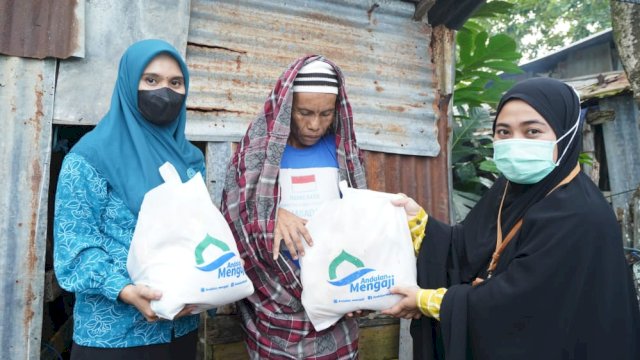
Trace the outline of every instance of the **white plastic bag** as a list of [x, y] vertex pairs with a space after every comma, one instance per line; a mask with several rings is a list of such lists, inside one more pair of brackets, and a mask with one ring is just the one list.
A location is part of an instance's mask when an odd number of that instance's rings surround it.
[[197, 304], [196, 313], [241, 299], [253, 293], [253, 285], [245, 274], [233, 236], [223, 216], [213, 204], [201, 174], [197, 174], [187, 182], [183, 183], [173, 165], [167, 162], [160, 167], [160, 172], [165, 182], [147, 192], [144, 197], [128, 255], [127, 268], [130, 276], [135, 284], [143, 284], [163, 292], [161, 300], [151, 302], [151, 308], [161, 318], [172, 319], [188, 304]]
[[359, 310], [381, 310], [393, 307], [402, 297], [390, 294], [390, 289], [394, 286], [416, 286], [416, 261], [411, 241], [406, 214], [403, 208], [394, 206], [390, 201], [398, 195], [365, 190], [350, 189], [343, 180], [340, 186], [343, 197], [324, 204], [309, 221], [306, 225], [315, 245], [305, 247], [305, 255], [300, 258], [301, 281], [303, 286], [302, 303], [309, 318], [318, 332], [331, 326], [347, 313]]

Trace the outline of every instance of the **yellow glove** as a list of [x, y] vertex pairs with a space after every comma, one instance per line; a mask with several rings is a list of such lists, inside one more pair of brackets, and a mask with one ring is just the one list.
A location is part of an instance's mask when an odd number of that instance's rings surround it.
[[417, 305], [419, 309], [424, 315], [440, 320], [440, 309], [443, 298], [447, 290], [446, 288], [440, 288], [438, 289], [420, 289], [416, 296]]

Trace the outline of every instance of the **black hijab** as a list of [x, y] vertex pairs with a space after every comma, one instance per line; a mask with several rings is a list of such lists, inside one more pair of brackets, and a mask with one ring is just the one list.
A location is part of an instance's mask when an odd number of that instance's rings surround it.
[[[549, 78], [534, 78], [520, 82], [510, 89], [502, 98], [498, 106], [496, 116], [493, 123], [494, 132], [498, 115], [506, 103], [512, 100], [522, 100], [535, 109], [550, 125], [558, 140], [569, 131], [573, 133], [566, 136], [557, 144], [558, 152], [558, 160], [564, 154], [558, 166], [548, 175], [539, 182], [529, 185], [511, 184], [502, 214], [502, 221], [503, 231], [505, 235], [517, 221], [522, 217], [528, 208], [543, 198], [575, 168], [581, 149], [582, 122], [575, 127], [580, 117], [580, 100], [575, 90], [561, 81]], [[497, 183], [499, 189], [504, 189], [506, 179], [502, 176]]]
[[[495, 249], [498, 209], [507, 181], [504, 176], [500, 176], [493, 185], [470, 212], [466, 218], [456, 230], [463, 232], [458, 238], [474, 239], [472, 247], [461, 243], [453, 243], [452, 246], [465, 253], [462, 259], [452, 258], [454, 268], [459, 268], [460, 282], [469, 282], [477, 276], [485, 277], [490, 258]], [[571, 130], [581, 135], [582, 124], [577, 125], [577, 129], [572, 130], [580, 115], [580, 104], [578, 96], [571, 87], [560, 81], [548, 78], [535, 78], [520, 82], [510, 89], [502, 98], [498, 106], [496, 117], [507, 102], [518, 99], [527, 103], [543, 116], [553, 130], [557, 140]], [[566, 151], [557, 167], [538, 183], [527, 185], [510, 183], [503, 208], [501, 224], [504, 237], [517, 222], [523, 217], [529, 208], [537, 203], [542, 199], [575, 168], [581, 149], [581, 137], [569, 134], [558, 143], [558, 159]], [[492, 127], [495, 131], [495, 119]], [[460, 264], [454, 263], [459, 260]]]

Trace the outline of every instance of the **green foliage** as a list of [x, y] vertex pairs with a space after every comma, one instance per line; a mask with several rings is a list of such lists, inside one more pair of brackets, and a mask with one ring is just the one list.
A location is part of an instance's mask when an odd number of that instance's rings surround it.
[[453, 165], [453, 182], [454, 194], [453, 199], [456, 215], [459, 220], [463, 219], [482, 193], [492, 185], [497, 173], [496, 167], [492, 159], [493, 147], [491, 132], [492, 121], [488, 110], [482, 107], [474, 107], [468, 108], [462, 105], [457, 107], [457, 114], [454, 118], [451, 160]]
[[[480, 22], [470, 19], [458, 33], [456, 38], [459, 56], [456, 66], [456, 79], [454, 95], [454, 104], [456, 111], [453, 127], [452, 152], [453, 176], [453, 185], [454, 189], [453, 200], [457, 220], [461, 220], [479, 199], [482, 193], [492, 185], [497, 173], [496, 167], [492, 160], [493, 149], [491, 133], [492, 121], [488, 109], [497, 105], [503, 93], [513, 85], [513, 81], [504, 80], [499, 76], [504, 73], [517, 74], [523, 72], [518, 68], [517, 63], [521, 56], [517, 49], [516, 42], [509, 36], [502, 34], [491, 35]], [[486, 19], [508, 12], [513, 5], [504, 1], [495, 1], [486, 4], [476, 13], [476, 18]]]
[[[489, 2], [479, 9], [457, 34], [458, 56], [454, 97], [454, 104], [456, 111], [453, 127], [452, 154], [453, 176], [453, 204], [457, 220], [461, 220], [480, 198], [481, 194], [493, 184], [498, 172], [492, 159], [493, 153], [491, 130], [492, 120], [489, 115], [489, 109], [496, 106], [503, 93], [513, 85], [512, 81], [502, 80], [501, 74], [517, 74], [522, 72], [517, 65], [523, 51], [531, 58], [537, 56], [542, 52], [559, 47], [578, 40], [611, 26], [608, 0], [501, 0]], [[592, 164], [593, 160], [586, 154], [581, 154], [579, 160], [583, 164]], [[557, 24], [561, 24], [568, 30], [564, 31]], [[537, 42], [526, 41], [537, 37]]]
[[595, 33], [611, 27], [610, 2], [606, 0], [512, 0], [508, 1], [491, 1], [475, 15], [482, 26], [495, 34], [507, 34], [518, 41], [518, 49], [530, 59], [535, 58], [543, 54], [584, 38]]
[[594, 159], [587, 153], [583, 152], [579, 154], [578, 160], [579, 164], [584, 164], [589, 166], [593, 166], [593, 163]]
[[459, 55], [456, 71], [456, 81], [454, 101], [454, 105], [466, 105], [470, 107], [478, 107], [484, 104], [495, 106], [499, 100], [502, 93], [512, 86], [512, 81], [503, 80], [499, 76], [500, 72], [515, 74], [523, 72], [516, 66], [521, 54], [517, 53], [515, 40], [506, 35], [501, 34], [490, 36], [486, 31], [477, 29], [474, 23], [470, 21], [457, 33], [457, 40]]

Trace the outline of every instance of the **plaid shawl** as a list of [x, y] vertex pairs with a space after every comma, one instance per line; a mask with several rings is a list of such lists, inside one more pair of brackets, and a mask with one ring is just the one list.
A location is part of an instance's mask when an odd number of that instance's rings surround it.
[[357, 147], [353, 126], [352, 111], [346, 93], [343, 74], [337, 66], [321, 56], [311, 55], [295, 60], [281, 76], [266, 101], [262, 113], [251, 124], [232, 157], [227, 173], [222, 199], [221, 210], [231, 227], [241, 255], [245, 262], [244, 267], [256, 290], [254, 294], [239, 303], [248, 348], [252, 358], [287, 359], [351, 359], [357, 357], [358, 324], [355, 319], [343, 319], [334, 326], [319, 333], [314, 330], [303, 308], [300, 300], [302, 289], [299, 279], [299, 269], [285, 256], [280, 256], [276, 262], [272, 257], [273, 239], [277, 210], [280, 199], [278, 180], [281, 159], [289, 136], [293, 95], [292, 86], [298, 72], [306, 63], [320, 59], [332, 65], [338, 77], [340, 86], [337, 100], [336, 117], [333, 124], [335, 135], [340, 178], [348, 181], [353, 188], [366, 188], [366, 183], [361, 151]]

